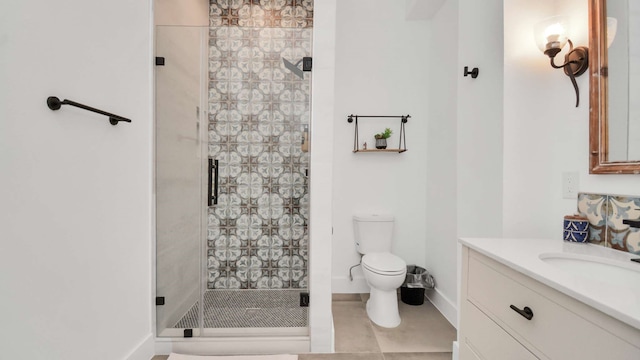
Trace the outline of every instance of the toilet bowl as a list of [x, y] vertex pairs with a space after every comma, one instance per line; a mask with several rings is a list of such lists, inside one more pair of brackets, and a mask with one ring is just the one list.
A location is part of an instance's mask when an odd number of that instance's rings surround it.
[[406, 276], [406, 263], [400, 258], [388, 252], [379, 252], [365, 254], [362, 259], [362, 267], [365, 279], [370, 287], [370, 297], [366, 305], [367, 313], [371, 321], [380, 326], [390, 328], [398, 326], [401, 322], [398, 307], [397, 290], [402, 284]]
[[357, 252], [362, 255], [361, 263], [365, 279], [370, 288], [370, 297], [366, 306], [368, 316], [372, 322], [380, 326], [389, 328], [398, 326], [401, 321], [398, 309], [397, 289], [402, 285], [406, 275], [406, 263], [399, 257], [391, 253], [391, 249], [393, 234], [394, 217], [390, 215], [371, 214], [369, 215], [357, 215], [353, 216], [354, 226], [354, 239]]

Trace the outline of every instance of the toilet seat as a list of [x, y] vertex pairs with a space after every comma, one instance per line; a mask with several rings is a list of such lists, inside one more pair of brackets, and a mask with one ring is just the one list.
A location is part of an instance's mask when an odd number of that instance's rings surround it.
[[388, 276], [401, 275], [406, 272], [406, 263], [400, 258], [390, 253], [371, 253], [365, 255], [362, 259], [362, 266], [368, 270], [376, 274]]

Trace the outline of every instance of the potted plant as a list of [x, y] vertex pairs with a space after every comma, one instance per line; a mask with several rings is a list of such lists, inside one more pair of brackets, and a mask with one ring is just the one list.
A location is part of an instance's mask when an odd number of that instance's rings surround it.
[[374, 136], [376, 140], [375, 145], [377, 149], [385, 149], [387, 148], [387, 144], [386, 139], [390, 137], [392, 133], [392, 131], [390, 128], [386, 128], [385, 131], [374, 135]]

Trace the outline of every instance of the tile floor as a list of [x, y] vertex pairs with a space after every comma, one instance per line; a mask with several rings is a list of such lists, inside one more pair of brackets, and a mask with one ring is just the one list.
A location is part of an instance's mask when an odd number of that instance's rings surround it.
[[[231, 290], [219, 289], [217, 290], [209, 290], [204, 293], [204, 328], [230, 328], [306, 328], [308, 321], [308, 308], [299, 306], [301, 289]], [[198, 328], [199, 302], [197, 302], [177, 323], [173, 328]]]
[[[401, 325], [393, 329], [383, 328], [373, 324], [367, 317], [365, 306], [369, 294], [333, 294], [333, 314], [335, 330], [335, 354], [301, 354], [298, 360], [450, 360], [452, 356], [452, 343], [456, 337], [456, 330], [440, 313], [432, 304], [427, 301], [421, 306], [413, 306], [405, 304], [399, 301], [400, 314], [402, 319]], [[156, 356], [151, 360], [166, 360], [168, 356]]]
[[335, 349], [337, 354], [333, 354], [326, 357], [319, 357], [315, 354], [300, 356], [300, 360], [332, 359], [337, 360], [357, 360], [361, 359], [382, 360], [451, 360], [452, 343], [456, 337], [456, 330], [432, 304], [427, 301], [422, 305], [418, 306], [407, 305], [399, 301], [399, 307], [402, 323], [397, 328], [389, 329], [374, 325], [367, 316], [365, 306], [368, 294], [357, 295], [349, 294], [340, 295], [334, 294], [332, 306], [335, 330]]

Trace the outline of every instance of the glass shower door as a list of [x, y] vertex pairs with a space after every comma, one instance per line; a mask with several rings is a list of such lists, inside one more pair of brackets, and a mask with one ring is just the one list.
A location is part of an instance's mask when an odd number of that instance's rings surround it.
[[[203, 73], [203, 49], [206, 45], [206, 28], [192, 27], [158, 26], [156, 30], [156, 89], [156, 262], [156, 286], [157, 336], [186, 336], [185, 329], [191, 329], [192, 335], [198, 335], [201, 315], [196, 304], [201, 304], [201, 280], [203, 252], [202, 241], [204, 234], [203, 217], [205, 213], [206, 179], [206, 156], [203, 151], [202, 137], [206, 122], [202, 104], [203, 88], [206, 84], [206, 77]], [[192, 315], [185, 319], [187, 313]]]
[[[308, 208], [309, 127], [311, 74], [302, 70], [302, 59], [311, 56], [312, 23], [309, 12], [302, 11], [303, 3], [295, 14], [303, 18], [289, 21], [251, 22], [245, 25], [223, 17], [230, 13], [217, 8], [231, 5], [212, 3], [210, 27], [160, 26], [156, 28], [156, 55], [164, 58], [164, 65], [156, 66], [157, 297], [157, 335], [162, 336], [223, 336], [308, 335], [308, 266]], [[217, 203], [208, 204], [209, 190], [218, 189]], [[210, 176], [210, 162], [217, 163], [215, 175]], [[271, 14], [279, 11], [288, 16], [288, 10], [264, 9]], [[251, 14], [257, 16], [262, 14], [256, 7]]]

